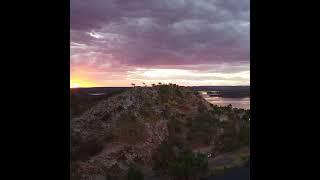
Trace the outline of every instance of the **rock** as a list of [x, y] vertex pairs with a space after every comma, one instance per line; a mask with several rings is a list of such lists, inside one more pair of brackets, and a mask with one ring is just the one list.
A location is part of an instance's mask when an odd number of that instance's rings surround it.
[[[98, 178], [105, 177], [113, 171], [118, 171], [124, 173], [128, 168], [130, 163], [140, 163], [150, 165], [152, 164], [152, 156], [159, 146], [169, 135], [168, 123], [173, 119], [178, 119], [182, 124], [192, 120], [199, 112], [199, 108], [205, 112], [212, 110], [210, 104], [200, 96], [194, 95], [188, 88], [171, 85], [169, 86], [164, 85], [152, 87], [141, 87], [133, 88], [104, 100], [102, 100], [78, 117], [70, 119], [70, 131], [72, 139], [70, 147], [74, 158], [72, 163], [78, 162], [73, 170], [72, 174], [78, 174], [85, 180], [98, 176]], [[89, 143], [89, 149], [92, 153], [85, 153], [81, 152]], [[136, 132], [132, 134], [126, 133], [131, 131]], [[177, 94], [178, 90], [181, 94]]]

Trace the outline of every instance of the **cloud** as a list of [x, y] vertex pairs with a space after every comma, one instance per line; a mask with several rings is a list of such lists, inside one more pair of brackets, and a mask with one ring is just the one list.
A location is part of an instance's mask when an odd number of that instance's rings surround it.
[[[248, 80], [250, 75], [250, 71], [243, 71], [231, 73], [215, 72], [203, 72], [196, 70], [171, 69], [137, 69], [134, 71], [128, 71], [128, 79], [132, 81], [143, 81], [151, 83], [164, 82], [168, 81], [169, 82], [182, 82], [184, 86], [187, 82], [204, 82], [209, 83], [206, 85], [215, 85], [216, 81], [225, 82], [232, 81], [233, 83], [236, 82], [239, 84], [244, 84], [248, 83]], [[231, 85], [233, 84], [228, 84]]]
[[[229, 66], [230, 68], [224, 68], [224, 73], [233, 73], [229, 70], [239, 67], [245, 68], [244, 71], [249, 71], [250, 55], [250, 9], [249, 0], [128, 0], [71, 0], [71, 22], [70, 26], [71, 41], [70, 45], [71, 51], [71, 66], [76, 67], [82, 65], [87, 65], [95, 68], [100, 72], [102, 68], [107, 71], [119, 71], [123, 70], [123, 75], [138, 68], [190, 68], [190, 66], [199, 67], [198, 72], [211, 71], [216, 71], [214, 67]], [[211, 75], [211, 78], [218, 78]]]

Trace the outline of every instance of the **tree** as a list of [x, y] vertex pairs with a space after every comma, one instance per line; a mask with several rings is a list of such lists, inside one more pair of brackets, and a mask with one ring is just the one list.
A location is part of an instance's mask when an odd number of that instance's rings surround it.
[[142, 84], [145, 86], [146, 86], [146, 83], [143, 82]]
[[174, 160], [176, 158], [175, 155], [172, 145], [169, 142], [165, 141], [163, 142], [162, 142], [155, 153], [154, 153], [152, 158], [154, 162], [153, 166], [153, 170], [159, 171], [162, 172], [166, 172], [170, 161]]
[[242, 120], [245, 122], [249, 122], [250, 120], [250, 111], [248, 110], [247, 109], [242, 117]]
[[208, 168], [208, 160], [206, 155], [199, 153], [196, 154], [189, 150], [182, 153], [176, 160], [169, 163], [169, 174], [173, 177], [177, 179], [198, 179], [207, 172]]
[[242, 127], [240, 131], [239, 138], [239, 143], [242, 145], [250, 145], [250, 127], [244, 126], [246, 127]]
[[157, 85], [156, 84], [152, 84], [153, 87]]
[[162, 85], [162, 83], [160, 82], [157, 84]]
[[127, 174], [127, 180], [143, 180], [144, 178], [143, 173], [138, 169], [132, 166], [129, 168], [129, 170]]
[[134, 87], [135, 87], [135, 84], [133, 83], [130, 84]]

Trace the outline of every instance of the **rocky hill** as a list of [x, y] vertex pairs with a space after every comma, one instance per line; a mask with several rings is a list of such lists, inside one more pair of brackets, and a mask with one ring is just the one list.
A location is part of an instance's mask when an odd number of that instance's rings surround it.
[[132, 164], [143, 166], [152, 166], [154, 160], [154, 156], [161, 144], [170, 140], [184, 145], [192, 149], [203, 146], [210, 146], [219, 151], [223, 151], [228, 149], [227, 144], [231, 146], [235, 145], [238, 141], [237, 137], [241, 138], [241, 128], [248, 114], [245, 110], [232, 109], [231, 107], [220, 108], [209, 103], [195, 92], [188, 88], [170, 84], [171, 85], [161, 85], [150, 87], [138, 87], [132, 88], [108, 98], [102, 99], [79, 116], [70, 118], [70, 127], [71, 137], [70, 141], [71, 157], [71, 179], [91, 179], [98, 175], [106, 177], [108, 176], [123, 175]]

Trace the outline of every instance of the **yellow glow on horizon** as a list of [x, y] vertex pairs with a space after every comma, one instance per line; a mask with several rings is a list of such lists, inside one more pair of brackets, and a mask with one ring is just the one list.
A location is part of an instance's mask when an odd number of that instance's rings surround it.
[[204, 72], [195, 70], [185, 69], [177, 69], [155, 68], [141, 68], [133, 69], [122, 74], [117, 72], [116, 73], [110, 72], [101, 72], [101, 70], [97, 70], [93, 67], [89, 66], [78, 66], [70, 69], [70, 74], [71, 78], [70, 83], [70, 88], [93, 87], [130, 87], [132, 82], [133, 83], [142, 87], [145, 82], [147, 85], [156, 84], [159, 82], [169, 84], [167, 83], [171, 83], [178, 84], [184, 86], [216, 86], [223, 85], [227, 86], [234, 85], [250, 85], [250, 71], [248, 70], [241, 71], [228, 73], [229, 72]]
[[97, 87], [98, 85], [96, 82], [94, 77], [90, 75], [89, 71], [90, 72], [92, 72], [95, 70], [90, 67], [83, 66], [79, 66], [79, 67], [72, 69], [70, 69], [70, 88], [74, 88], [89, 87]]
[[81, 85], [77, 83], [70, 83], [70, 88], [79, 88]]
[[92, 82], [78, 79], [74, 79], [76, 80], [70, 80], [70, 88], [74, 88], [87, 87], [95, 87], [97, 86], [93, 83]]

